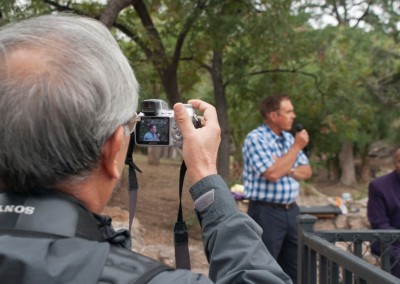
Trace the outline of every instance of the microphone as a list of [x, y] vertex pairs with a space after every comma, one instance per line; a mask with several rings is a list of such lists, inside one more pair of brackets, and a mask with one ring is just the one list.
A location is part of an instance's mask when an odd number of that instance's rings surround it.
[[303, 130], [304, 128], [302, 124], [301, 123], [297, 123], [296, 122], [295, 127], [296, 132], [299, 132]]
[[[296, 123], [294, 127], [297, 133], [298, 132], [299, 132], [303, 130], [304, 128], [304, 126], [300, 123]], [[305, 146], [302, 151], [303, 151], [306, 156], [309, 157], [309, 150], [307, 146]]]

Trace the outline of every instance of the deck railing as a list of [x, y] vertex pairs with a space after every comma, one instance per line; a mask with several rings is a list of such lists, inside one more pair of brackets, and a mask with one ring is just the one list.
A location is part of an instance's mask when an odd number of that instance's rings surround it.
[[[347, 284], [352, 283], [356, 284], [361, 283], [383, 284], [392, 283], [400, 283], [400, 279], [390, 274], [391, 267], [395, 264], [396, 260], [391, 259], [390, 254], [390, 246], [396, 242], [400, 242], [400, 230], [346, 230], [314, 231], [313, 227], [317, 220], [315, 216], [306, 214], [298, 216], [298, 283], [307, 284], [322, 283], [320, 284], [340, 283]], [[382, 254], [378, 256], [371, 254], [370, 249], [370, 245], [375, 241], [380, 241]]]

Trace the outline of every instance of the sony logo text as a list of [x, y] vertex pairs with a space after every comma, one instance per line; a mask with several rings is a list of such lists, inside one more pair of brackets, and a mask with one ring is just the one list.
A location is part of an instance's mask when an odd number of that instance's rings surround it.
[[35, 207], [19, 205], [0, 205], [0, 213], [12, 213], [25, 214], [30, 215], [34, 213]]

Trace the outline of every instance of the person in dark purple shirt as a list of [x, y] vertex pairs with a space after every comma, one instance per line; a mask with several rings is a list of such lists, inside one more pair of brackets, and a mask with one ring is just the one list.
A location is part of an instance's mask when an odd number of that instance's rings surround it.
[[[400, 148], [398, 148], [395, 153], [394, 158], [395, 169], [390, 173], [372, 180], [369, 185], [369, 196], [367, 210], [368, 219], [371, 225], [372, 229], [391, 229], [393, 230], [400, 229]], [[390, 248], [390, 252], [392, 259], [392, 266], [391, 273], [400, 279], [400, 243], [395, 243]], [[374, 242], [371, 247], [372, 252], [380, 256], [380, 246], [378, 242]]]

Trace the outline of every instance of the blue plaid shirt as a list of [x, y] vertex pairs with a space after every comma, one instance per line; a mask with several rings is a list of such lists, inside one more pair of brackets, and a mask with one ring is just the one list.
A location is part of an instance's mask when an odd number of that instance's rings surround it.
[[[257, 201], [263, 201], [277, 203], [290, 203], [295, 201], [298, 195], [300, 186], [299, 182], [288, 175], [281, 178], [275, 182], [271, 182], [262, 176], [265, 171], [275, 163], [273, 156], [280, 157], [284, 155], [290, 149], [294, 142], [294, 137], [288, 132], [283, 131], [281, 136], [276, 135], [267, 125], [263, 124], [249, 133], [244, 141], [242, 149], [244, 161], [244, 170], [243, 174], [245, 190], [245, 198]], [[304, 153], [300, 152], [295, 161], [293, 168], [303, 165], [309, 164], [308, 159]]]

